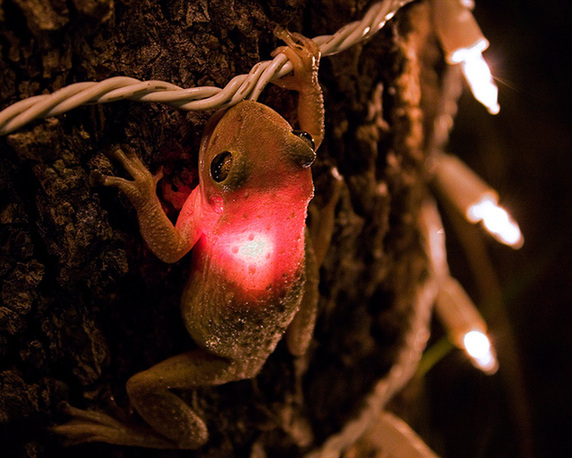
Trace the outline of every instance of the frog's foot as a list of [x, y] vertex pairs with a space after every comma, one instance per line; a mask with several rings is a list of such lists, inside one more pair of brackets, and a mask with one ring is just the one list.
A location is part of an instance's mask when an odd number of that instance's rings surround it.
[[281, 47], [274, 50], [271, 55], [274, 57], [281, 53], [285, 54], [293, 65], [294, 70], [293, 75], [287, 76], [272, 82], [285, 89], [295, 90], [299, 92], [305, 87], [313, 86], [314, 82], [312, 80], [316, 77], [321, 53], [317, 44], [309, 38], [297, 33], [292, 33], [285, 29], [281, 28], [277, 28], [274, 34], [288, 45]]
[[135, 206], [142, 205], [155, 197], [157, 183], [162, 177], [161, 171], [154, 176], [149, 171], [129, 146], [123, 145], [114, 148], [110, 153], [111, 156], [119, 161], [134, 180], [129, 180], [113, 176], [104, 175], [97, 171], [92, 172], [90, 176], [90, 181], [92, 185], [99, 185], [116, 187], [125, 193]]
[[65, 445], [69, 446], [89, 442], [105, 442], [111, 444], [163, 449], [176, 448], [175, 444], [146, 427], [122, 422], [104, 413], [79, 409], [66, 404], [63, 409], [64, 413], [70, 416], [71, 420], [64, 424], [52, 427], [52, 431], [65, 438]]

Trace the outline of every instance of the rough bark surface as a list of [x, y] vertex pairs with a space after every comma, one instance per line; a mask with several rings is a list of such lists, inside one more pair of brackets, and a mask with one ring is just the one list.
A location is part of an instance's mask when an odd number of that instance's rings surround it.
[[[128, 409], [124, 385], [130, 375], [194, 346], [179, 318], [178, 303], [190, 259], [169, 266], [153, 258], [141, 241], [132, 209], [126, 199], [113, 190], [90, 187], [88, 176], [93, 169], [116, 174], [122, 171], [103, 154], [112, 145], [129, 142], [153, 171], [164, 166], [163, 192], [196, 184], [196, 160], [200, 135], [210, 113], [185, 113], [165, 106], [127, 102], [80, 108], [55, 119], [39, 121], [0, 140], [0, 419], [2, 456], [166, 457], [187, 456], [298, 456], [320, 444], [353, 416], [376, 380], [385, 375], [398, 349], [415, 289], [424, 275], [425, 264], [415, 226], [415, 216], [424, 192], [423, 167], [424, 126], [431, 124], [432, 112], [425, 100], [434, 100], [440, 86], [436, 71], [441, 60], [429, 30], [427, 5], [421, 3], [405, 8], [369, 42], [322, 61], [320, 73], [326, 104], [326, 138], [314, 167], [317, 209], [326, 203], [331, 190], [330, 167], [337, 166], [345, 181], [330, 250], [321, 271], [319, 319], [301, 383], [294, 377], [294, 361], [281, 343], [257, 378], [189, 393], [189, 399], [204, 416], [210, 431], [209, 444], [195, 452], [148, 450], [93, 443], [66, 449], [47, 428], [65, 420], [58, 407], [63, 400], [79, 407], [106, 410], [115, 403]], [[118, 75], [163, 80], [185, 87], [208, 85], [224, 86], [234, 75], [245, 73], [279, 44], [271, 32], [278, 24], [311, 36], [332, 33], [351, 20], [361, 18], [371, 2], [357, 0], [222, 1], [0, 0], [0, 98], [3, 107], [25, 97], [52, 91], [77, 81], [96, 81]], [[293, 95], [269, 86], [261, 99], [295, 122]]]

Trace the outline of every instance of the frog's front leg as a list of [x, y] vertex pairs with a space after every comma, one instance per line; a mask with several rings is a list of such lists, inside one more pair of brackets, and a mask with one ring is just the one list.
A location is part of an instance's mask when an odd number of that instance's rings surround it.
[[129, 146], [123, 146], [114, 148], [111, 155], [121, 163], [134, 180], [128, 180], [113, 176], [105, 176], [98, 172], [93, 172], [90, 178], [94, 184], [116, 187], [126, 194], [136, 210], [141, 234], [143, 238], [153, 253], [160, 259], [166, 262], [176, 262], [192, 248], [200, 236], [199, 223], [200, 216], [196, 212], [198, 196], [198, 187], [193, 191], [183, 206], [176, 226], [173, 225], [166, 215], [156, 194], [156, 187], [160, 177], [154, 177], [147, 169]]
[[198, 449], [208, 440], [207, 428], [204, 422], [196, 412], [171, 390], [188, 390], [203, 386], [214, 386], [241, 379], [240, 365], [228, 359], [215, 356], [202, 349], [197, 350], [172, 357], [130, 378], [127, 383], [126, 388], [130, 400], [133, 406], [148, 426], [142, 424], [121, 422], [105, 414], [67, 407], [66, 411], [72, 418], [70, 422], [53, 428], [55, 432], [67, 438], [70, 444], [85, 442], [105, 442], [119, 445], [138, 446], [152, 448]]
[[311, 341], [317, 315], [317, 309], [319, 297], [318, 287], [319, 285], [319, 267], [316, 261], [312, 242], [309, 236], [309, 232], [306, 228], [305, 235], [306, 240], [305, 247], [305, 278], [303, 294], [299, 308], [287, 329], [285, 338], [288, 350], [294, 356], [299, 357], [304, 356]]
[[278, 48], [272, 52], [273, 56], [283, 52], [293, 65], [293, 74], [272, 82], [286, 89], [294, 90], [299, 93], [298, 106], [298, 121], [301, 128], [312, 136], [316, 151], [324, 138], [324, 112], [322, 91], [318, 79], [319, 62], [321, 54], [318, 46], [313, 40], [296, 33], [291, 33], [284, 29], [278, 29], [275, 33], [277, 37], [283, 40], [288, 46]]

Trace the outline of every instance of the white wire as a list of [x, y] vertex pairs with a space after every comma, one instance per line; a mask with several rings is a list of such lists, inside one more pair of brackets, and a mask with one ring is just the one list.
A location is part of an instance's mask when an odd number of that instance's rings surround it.
[[446, 264], [446, 251], [444, 243], [434, 243], [435, 234], [440, 232], [442, 225], [436, 205], [432, 200], [426, 200], [422, 209], [418, 223], [423, 249], [428, 261], [428, 278], [417, 288], [413, 304], [412, 312], [409, 316], [409, 327], [405, 334], [395, 362], [386, 376], [378, 381], [371, 392], [365, 399], [364, 406], [354, 419], [348, 422], [341, 431], [331, 436], [318, 448], [307, 454], [304, 458], [338, 458], [365, 433], [372, 424], [377, 421], [380, 413], [395, 394], [402, 390], [407, 383], [412, 379], [427, 343], [430, 333], [430, 321], [435, 301], [439, 290], [440, 276], [449, 274]]
[[[271, 81], [282, 77], [292, 71], [292, 65], [284, 54], [279, 54], [273, 60], [256, 63], [248, 74], [235, 76], [224, 88], [209, 86], [190, 88], [184, 88], [162, 81], [142, 81], [127, 77], [113, 77], [100, 82], [83, 82], [72, 84], [52, 93], [28, 98], [15, 103], [0, 111], [0, 135], [5, 135], [21, 128], [33, 120], [62, 114], [79, 106], [89, 104], [101, 104], [123, 100], [162, 103], [188, 111], [199, 111], [234, 105], [245, 98], [256, 100], [266, 85]], [[359, 42], [369, 38], [380, 30], [384, 25], [399, 9], [414, 0], [384, 0], [372, 5], [361, 21], [356, 21], [346, 25], [332, 35], [319, 36], [314, 38], [320, 49], [323, 56], [329, 56], [342, 51]]]
[[438, 283], [430, 271], [430, 277], [417, 289], [412, 311], [410, 317], [409, 328], [404, 337], [396, 361], [386, 376], [378, 381], [369, 395], [365, 399], [364, 406], [355, 418], [346, 424], [340, 432], [331, 436], [317, 449], [307, 454], [304, 458], [338, 458], [352, 445], [357, 441], [377, 418], [379, 414], [395, 394], [401, 390], [411, 380], [414, 375], [430, 334], [430, 320], [434, 303], [438, 290]]

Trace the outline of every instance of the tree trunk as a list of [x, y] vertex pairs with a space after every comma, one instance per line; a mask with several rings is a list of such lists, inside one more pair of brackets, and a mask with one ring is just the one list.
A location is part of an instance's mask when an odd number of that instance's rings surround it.
[[[47, 428], [66, 421], [58, 406], [64, 401], [78, 407], [105, 410], [115, 403], [128, 409], [124, 383], [132, 375], [194, 346], [180, 319], [178, 305], [191, 257], [172, 265], [162, 264], [147, 251], [139, 235], [135, 215], [128, 201], [112, 189], [91, 187], [88, 178], [92, 170], [122, 173], [103, 153], [115, 144], [129, 143], [153, 172], [162, 166], [165, 176], [161, 187], [170, 215], [176, 216], [176, 202], [167, 198], [169, 191], [197, 185], [196, 162], [200, 135], [211, 112], [183, 112], [167, 106], [129, 102], [82, 107], [59, 117], [38, 121], [0, 140], [1, 235], [0, 254], [0, 423], [3, 450], [10, 456], [152, 457], [157, 456], [297, 456], [315, 448], [355, 417], [376, 381], [388, 372], [402, 343], [416, 290], [423, 281], [426, 268], [415, 221], [425, 190], [423, 161], [425, 133], [433, 118], [432, 103], [439, 96], [441, 57], [432, 34], [427, 3], [419, 2], [404, 8], [371, 40], [321, 62], [320, 75], [326, 107], [326, 137], [313, 167], [316, 195], [312, 204], [318, 209], [326, 204], [332, 191], [330, 169], [336, 165], [344, 180], [331, 247], [321, 269], [319, 316], [302, 383], [296, 382], [296, 363], [281, 342], [257, 378], [199, 390], [188, 396], [207, 421], [210, 442], [196, 452], [160, 451], [90, 443], [67, 449]], [[338, 0], [238, 1], [91, 1], [0, 0], [0, 95], [3, 107], [27, 97], [52, 91], [78, 81], [98, 81], [117, 75], [160, 80], [186, 87], [212, 85], [223, 87], [234, 75], [246, 73], [280, 44], [272, 33], [277, 24], [311, 37], [333, 33], [348, 22], [361, 18], [371, 2]], [[295, 98], [277, 87], [268, 87], [260, 100], [294, 121]]]

